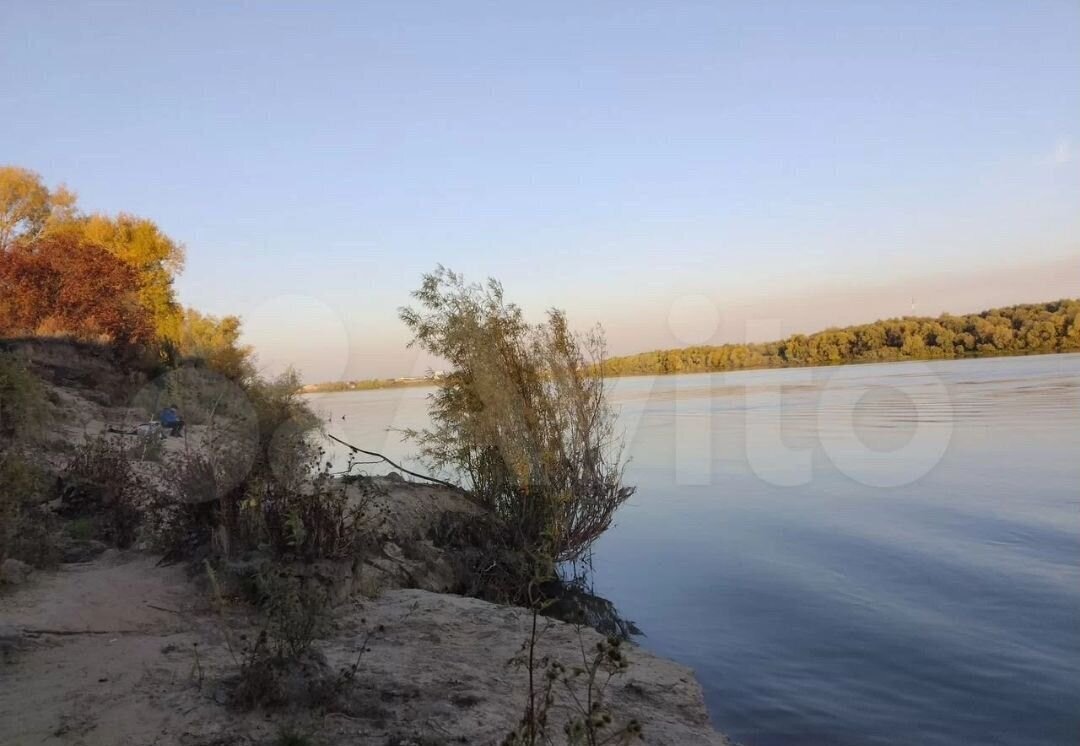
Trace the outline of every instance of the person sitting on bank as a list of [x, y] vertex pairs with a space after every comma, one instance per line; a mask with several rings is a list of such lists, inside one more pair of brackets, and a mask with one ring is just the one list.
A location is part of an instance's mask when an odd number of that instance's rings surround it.
[[159, 418], [162, 426], [172, 437], [177, 437], [181, 434], [184, 424], [176, 405], [171, 405], [162, 410]]

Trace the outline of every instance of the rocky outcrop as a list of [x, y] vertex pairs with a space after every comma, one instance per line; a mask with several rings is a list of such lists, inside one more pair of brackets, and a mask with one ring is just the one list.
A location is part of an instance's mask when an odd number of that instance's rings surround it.
[[[528, 670], [514, 662], [530, 637], [532, 618], [527, 610], [496, 605], [476, 599], [417, 590], [396, 590], [360, 607], [365, 623], [354, 633], [380, 626], [386, 631], [374, 639], [364, 659], [356, 701], [382, 701], [389, 731], [418, 739], [440, 733], [439, 743], [499, 744], [517, 723], [528, 697]], [[636, 718], [643, 726], [644, 743], [675, 746], [729, 744], [710, 724], [701, 689], [690, 670], [634, 645], [626, 645], [627, 670], [613, 677], [605, 695], [616, 727]], [[568, 667], [579, 666], [604, 638], [593, 630], [542, 618], [537, 639], [538, 658], [548, 657]], [[563, 722], [576, 713], [570, 692], [556, 687], [551, 732], [561, 743]]]

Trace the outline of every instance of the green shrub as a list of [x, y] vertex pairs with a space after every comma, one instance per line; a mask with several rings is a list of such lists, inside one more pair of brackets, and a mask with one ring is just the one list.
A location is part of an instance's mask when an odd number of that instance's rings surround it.
[[606, 400], [601, 370], [605, 344], [599, 329], [582, 338], [572, 333], [562, 312], [551, 310], [545, 323], [529, 325], [519, 307], [504, 300], [502, 287], [492, 279], [484, 286], [466, 284], [462, 277], [441, 267], [426, 277], [415, 295], [420, 308], [403, 308], [400, 315], [413, 334], [412, 344], [450, 362], [453, 370], [441, 380], [430, 408], [432, 428], [411, 434], [419, 443], [422, 455], [437, 469], [447, 469], [465, 478], [473, 496], [499, 520], [508, 542], [528, 554], [549, 553], [556, 563], [579, 559], [609, 526], [616, 510], [634, 491], [622, 483], [621, 445], [614, 429], [614, 414]]

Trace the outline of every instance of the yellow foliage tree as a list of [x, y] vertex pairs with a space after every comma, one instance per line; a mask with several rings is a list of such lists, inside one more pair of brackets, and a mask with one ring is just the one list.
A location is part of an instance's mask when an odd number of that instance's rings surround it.
[[252, 347], [240, 344], [241, 320], [235, 316], [216, 317], [200, 313], [193, 308], [183, 309], [176, 347], [183, 357], [201, 359], [210, 368], [233, 380], [243, 382], [253, 377], [255, 372], [252, 360]]
[[178, 341], [184, 313], [174, 297], [173, 279], [183, 268], [185, 255], [183, 246], [169, 238], [153, 221], [121, 212], [117, 217], [95, 214], [79, 218], [68, 224], [76, 227], [86, 239], [101, 246], [136, 269], [140, 276], [139, 301], [151, 314], [158, 338], [165, 340]]
[[0, 251], [8, 249], [17, 241], [34, 239], [46, 235], [66, 235], [99, 245], [135, 269], [139, 276], [139, 302], [150, 314], [157, 339], [175, 343], [178, 339], [183, 317], [182, 309], [175, 299], [173, 280], [184, 266], [184, 247], [170, 238], [153, 221], [124, 213], [113, 217], [102, 214], [85, 215], [79, 212], [75, 193], [62, 186], [49, 191], [38, 174], [28, 169], [3, 165], [0, 169]]
[[8, 250], [18, 239], [37, 237], [49, 224], [74, 218], [76, 195], [62, 185], [51, 191], [44, 185], [39, 174], [24, 168], [12, 166], [0, 166], [0, 251]]

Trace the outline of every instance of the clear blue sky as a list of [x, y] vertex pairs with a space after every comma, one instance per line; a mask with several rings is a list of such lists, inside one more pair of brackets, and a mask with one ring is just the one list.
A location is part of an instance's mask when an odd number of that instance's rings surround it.
[[617, 353], [679, 344], [667, 321], [672, 304], [688, 296], [714, 304], [720, 319], [709, 341], [742, 339], [747, 319], [777, 319], [785, 332], [905, 313], [914, 295], [920, 312], [976, 310], [980, 305], [1080, 293], [1080, 5], [1076, 2], [804, 2], [420, 3], [47, 3], [6, 0], [0, 6], [0, 162], [17, 163], [76, 190], [85, 209], [125, 210], [152, 218], [188, 248], [188, 267], [179, 285], [183, 302], [214, 312], [244, 314], [267, 365], [295, 358], [310, 379], [408, 373], [418, 365], [395, 314], [423, 272], [440, 262], [473, 276], [496, 275], [530, 311], [558, 304], [582, 324], [603, 321]]

